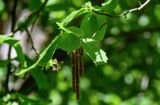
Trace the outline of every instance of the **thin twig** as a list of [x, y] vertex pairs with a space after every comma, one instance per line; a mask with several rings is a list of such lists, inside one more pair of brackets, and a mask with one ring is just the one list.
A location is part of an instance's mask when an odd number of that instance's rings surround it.
[[112, 22], [110, 21], [114, 18], [125, 16], [125, 18], [127, 14], [133, 12], [138, 11], [145, 7], [150, 1], [151, 0], [148, 0], [142, 4], [140, 4], [140, 6], [136, 8], [131, 9], [126, 12], [124, 12], [117, 16], [112, 16], [109, 14], [104, 13], [100, 13], [96, 11], [93, 11], [96, 13], [100, 15], [104, 15], [109, 17], [112, 18], [108, 21], [107, 21], [100, 26], [93, 36], [93, 38], [95, 34], [99, 31], [107, 24], [110, 22]]
[[136, 8], [131, 9], [127, 11], [120, 14], [120, 16], [125, 16], [129, 13], [141, 10], [143, 8], [151, 1], [149, 0], [148, 0], [142, 4], [140, 4], [140, 6]]
[[[13, 5], [13, 7], [11, 13], [11, 32], [14, 32], [16, 21], [16, 10], [18, 2], [18, 0], [14, 0]], [[5, 82], [5, 86], [6, 92], [9, 92], [9, 86], [8, 88], [10, 73], [11, 75], [11, 65], [12, 67], [11, 62], [9, 62], [7, 66], [7, 73]], [[12, 59], [11, 58], [11, 48], [12, 48], [10, 44], [8, 54], [8, 60]], [[15, 34], [12, 34], [12, 38], [14, 35]]]
[[35, 20], [33, 22], [31, 29], [32, 32], [34, 27], [34, 26], [36, 22], [40, 15], [40, 13], [44, 8], [46, 5], [48, 1], [49, 0], [45, 0], [41, 7], [36, 11]]
[[150, 1], [151, 0], [148, 0], [142, 4], [139, 2], [140, 6], [136, 8], [131, 9], [127, 11], [123, 12], [119, 15], [117, 16], [113, 16], [109, 14], [105, 13], [97, 12], [99, 11], [93, 10], [93, 12], [95, 12], [97, 14], [106, 16], [111, 18], [116, 17], [126, 16], [127, 14], [133, 12], [138, 11], [144, 8]]
[[27, 27], [25, 27], [26, 32], [31, 42], [32, 48], [36, 54], [38, 57], [39, 55], [39, 54], [34, 45], [34, 43], [32, 39], [31, 35]]
[[34, 26], [36, 22], [39, 17], [39, 14], [37, 14], [35, 18], [31, 27], [31, 31], [33, 31]]
[[[38, 18], [40, 13], [44, 8], [49, 0], [45, 0], [44, 2], [38, 10], [34, 12], [29, 15], [26, 21], [26, 24], [21, 26], [20, 26], [16, 29], [15, 30], [13, 33], [15, 33], [23, 28], [27, 27], [28, 24], [30, 19], [34, 17], [36, 17], [36, 18], [33, 23], [35, 23], [35, 22]], [[33, 27], [33, 26], [32, 25], [32, 27]]]
[[95, 12], [97, 14], [106, 16], [111, 18], [114, 17], [116, 16], [109, 15], [111, 14], [103, 13], [99, 12], [95, 10], [92, 11]]
[[105, 22], [101, 25], [100, 26], [93, 35], [92, 38], [94, 38], [97, 33], [106, 25], [111, 22], [112, 22], [113, 18], [110, 18], [109, 20]]

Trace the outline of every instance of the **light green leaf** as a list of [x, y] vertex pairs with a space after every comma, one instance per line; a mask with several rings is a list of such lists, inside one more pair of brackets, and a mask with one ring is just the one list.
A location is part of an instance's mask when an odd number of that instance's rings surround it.
[[6, 43], [9, 44], [15, 48], [17, 55], [17, 57], [22, 67], [25, 67], [26, 66], [25, 59], [23, 52], [23, 51], [20, 44], [18, 40], [10, 36], [2, 35], [0, 35], [0, 44]]
[[56, 22], [56, 23], [59, 27], [60, 29], [68, 33], [71, 33], [69, 30], [64, 27], [62, 23]]
[[113, 11], [116, 7], [119, 1], [120, 0], [105, 0], [104, 4], [103, 2], [102, 5], [102, 10], [109, 11]]
[[53, 54], [54, 54], [55, 51], [58, 47], [59, 36], [57, 36], [57, 37], [53, 39], [53, 40], [45, 50], [41, 53], [39, 58], [37, 62], [36, 60], [36, 63], [35, 63], [29, 67], [21, 70], [21, 71], [16, 74], [17, 75], [21, 75], [37, 67], [38, 66], [45, 66], [46, 63], [51, 59]]
[[80, 39], [74, 35], [70, 33], [63, 32], [60, 36], [59, 48], [63, 49], [64, 51], [69, 52], [80, 47]]
[[82, 28], [80, 29], [84, 31], [85, 37], [90, 38], [91, 38], [96, 31], [97, 31], [98, 27], [97, 19], [95, 15], [93, 13], [89, 13], [83, 18], [80, 28]]
[[99, 65], [107, 63], [108, 58], [107, 58], [106, 54], [103, 50], [96, 46], [96, 45], [95, 41], [86, 39], [83, 39], [82, 42], [82, 47], [83, 47], [85, 52], [92, 60], [96, 66]]
[[61, 23], [64, 27], [65, 26], [69, 24], [73, 19], [87, 12], [89, 12], [84, 8], [82, 8], [76, 11], [74, 11], [65, 18]]

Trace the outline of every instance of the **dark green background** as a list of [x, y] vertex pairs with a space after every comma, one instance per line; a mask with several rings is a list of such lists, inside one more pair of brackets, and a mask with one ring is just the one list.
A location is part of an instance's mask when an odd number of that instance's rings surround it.
[[[61, 69], [57, 72], [53, 72], [52, 70], [46, 71], [35, 70], [31, 73], [32, 75], [26, 81], [24, 85], [21, 90], [16, 93], [14, 92], [10, 94], [4, 94], [4, 88], [2, 84], [4, 79], [3, 78], [6, 74], [6, 66], [0, 66], [0, 94], [1, 100], [8, 97], [11, 97], [7, 103], [7, 105], [23, 105], [21, 104], [10, 104], [12, 103], [21, 102], [25, 105], [29, 105], [30, 102], [34, 105], [103, 105], [160, 105], [160, 64], [159, 66], [160, 58], [160, 0], [151, 0], [149, 4], [144, 8], [142, 10], [127, 14], [127, 18], [123, 17], [116, 19], [111, 20], [107, 25], [105, 38], [101, 43], [100, 47], [105, 51], [109, 60], [107, 64], [101, 66], [95, 67], [92, 61], [85, 55], [84, 58], [84, 65], [85, 71], [84, 75], [81, 79], [80, 88], [81, 86], [81, 98], [78, 102], [72, 92], [71, 79], [71, 65], [70, 56], [62, 50], [57, 50], [54, 56], [60, 61], [64, 61], [61, 65]], [[49, 0], [48, 4], [42, 12], [38, 23], [44, 31], [48, 31], [48, 38], [53, 39], [59, 32], [58, 27], [55, 22], [62, 20], [71, 12], [80, 8], [88, 0]], [[128, 10], [139, 6], [138, 0], [119, 0], [118, 6], [115, 9], [111, 14], [119, 14], [126, 10]], [[20, 0], [19, 5], [18, 11], [21, 11], [25, 9], [29, 10], [33, 12], [43, 3], [39, 0]], [[7, 1], [3, 0], [4, 1], [0, 0], [0, 25], [4, 22], [10, 20], [7, 14], [9, 6], [12, 0]], [[95, 5], [100, 5], [104, 0], [89, 0]], [[71, 23], [76, 26], [82, 20], [79, 18]], [[146, 0], [141, 0], [142, 4]], [[48, 40], [47, 45], [52, 40]], [[0, 28], [1, 35], [3, 33]], [[27, 97], [30, 96], [29, 100]]]

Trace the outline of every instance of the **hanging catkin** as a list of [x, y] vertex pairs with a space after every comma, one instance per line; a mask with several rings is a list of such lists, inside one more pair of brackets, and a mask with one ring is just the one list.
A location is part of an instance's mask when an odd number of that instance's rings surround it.
[[83, 62], [83, 49], [82, 46], [79, 50], [80, 56], [79, 60], [80, 58], [80, 76], [82, 76], [84, 71]]
[[72, 51], [72, 86], [73, 92], [75, 92], [76, 82], [76, 70], [75, 72], [76, 68], [76, 60], [75, 51]]

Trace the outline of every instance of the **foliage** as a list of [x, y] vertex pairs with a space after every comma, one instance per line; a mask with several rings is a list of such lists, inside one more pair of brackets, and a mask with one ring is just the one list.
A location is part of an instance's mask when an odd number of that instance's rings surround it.
[[[4, 35], [2, 29], [6, 30], [4, 26], [0, 30], [0, 42], [0, 48], [4, 43], [12, 46], [16, 51], [17, 57], [12, 59], [2, 59], [1, 53], [4, 53], [0, 51], [0, 102], [3, 105], [69, 105], [124, 105], [158, 105], [160, 102], [158, 97], [160, 97], [160, 91], [159, 87], [160, 83], [159, 60], [160, 56], [159, 52], [160, 47], [159, 24], [160, 20], [159, 7], [159, 1], [152, 1], [145, 7], [139, 11], [130, 13], [125, 12], [140, 5], [136, 0], [131, 1], [129, 0], [124, 1], [116, 0], [49, 0], [46, 5], [42, 5], [48, 0], [29, 0], [27, 1], [23, 0], [18, 5], [17, 11], [22, 13], [22, 10], [27, 10], [32, 13], [22, 21], [21, 19], [17, 19], [15, 32], [11, 32], [11, 35]], [[22, 51], [25, 51], [20, 42], [14, 35], [20, 31], [25, 32], [26, 28], [33, 27], [33, 31], [38, 24], [42, 31], [47, 32], [48, 41], [43, 49], [42, 47], [40, 53], [36, 58], [32, 58]], [[70, 52], [81, 47], [85, 50], [84, 60], [84, 66], [85, 72], [80, 81], [81, 95], [81, 100], [77, 102], [71, 90], [71, 73]], [[14, 72], [10, 74], [10, 83], [15, 84], [23, 78], [24, 83], [18, 82], [21, 85], [20, 89], [14, 90], [10, 93], [6, 93], [5, 85], [8, 65], [10, 62], [14, 71]], [[0, 1], [0, 24], [5, 24], [9, 19], [10, 8], [13, 2], [9, 1]], [[13, 61], [18, 61], [19, 65], [14, 64]], [[124, 12], [126, 14], [118, 16]], [[57, 59], [59, 63], [55, 60], [52, 59]], [[59, 70], [59, 64], [61, 68]]]

